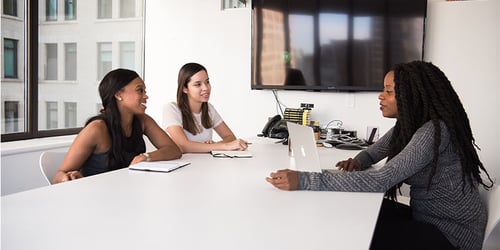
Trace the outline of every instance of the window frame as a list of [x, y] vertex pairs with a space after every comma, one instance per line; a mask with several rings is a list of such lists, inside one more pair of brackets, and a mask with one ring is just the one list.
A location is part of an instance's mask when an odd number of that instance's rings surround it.
[[5, 134], [1, 134], [1, 141], [4, 142], [40, 138], [56, 136], [72, 135], [80, 132], [82, 128], [73, 128], [49, 130], [38, 130], [38, 119], [39, 115], [38, 110], [38, 78], [39, 74], [38, 70], [39, 62], [39, 39], [38, 35], [39, 23], [39, 5], [38, 0], [28, 0], [25, 7], [27, 12], [25, 19], [25, 34], [26, 52], [24, 62], [25, 71], [22, 73], [26, 75], [25, 80], [25, 90], [26, 98], [25, 109], [26, 119], [23, 132]]
[[[43, 69], [39, 69], [40, 63], [44, 64], [43, 58], [39, 58], [39, 52], [45, 47], [40, 45], [39, 29], [40, 21], [45, 22], [45, 18], [46, 12], [39, 13], [40, 9], [44, 7], [45, 2], [39, 2], [39, 0], [24, 0], [24, 24], [25, 34], [23, 46], [18, 45], [18, 50], [24, 50], [23, 65], [23, 69], [19, 69], [18, 76], [24, 76], [24, 104], [18, 112], [23, 114], [24, 123], [18, 123], [21, 128], [19, 132], [1, 134], [1, 142], [17, 141], [31, 139], [70, 135], [78, 134], [83, 127], [74, 128], [40, 129], [39, 117], [44, 114], [39, 113], [39, 107], [44, 104], [39, 102], [39, 93], [38, 95], [40, 81], [44, 81], [38, 77], [44, 77], [43, 73]], [[142, 24], [142, 43], [145, 39], [144, 19], [145, 13], [145, 8], [141, 8]], [[140, 66], [142, 72], [144, 72], [144, 56], [142, 56]], [[98, 108], [101, 105], [96, 104]], [[145, 1], [141, 4], [145, 5]], [[95, 18], [100, 19], [96, 16]]]

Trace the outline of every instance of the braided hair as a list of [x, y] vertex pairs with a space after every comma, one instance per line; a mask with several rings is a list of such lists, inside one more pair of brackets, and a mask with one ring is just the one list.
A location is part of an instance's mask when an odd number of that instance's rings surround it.
[[[460, 158], [462, 167], [462, 179], [473, 187], [475, 181], [487, 189], [492, 187], [493, 182], [479, 158], [476, 149], [480, 149], [476, 144], [471, 129], [468, 117], [460, 100], [446, 76], [438, 67], [429, 62], [413, 61], [414, 62], [397, 64], [391, 69], [394, 73], [395, 90], [398, 112], [398, 118], [393, 131], [388, 157], [388, 161], [398, 154], [409, 142], [416, 131], [428, 121], [432, 121], [434, 129], [433, 159], [431, 163], [432, 168], [428, 183], [428, 189], [436, 172], [439, 153], [439, 148], [441, 141], [441, 132], [440, 121], [444, 122], [450, 134], [451, 140]], [[403, 183], [399, 183], [386, 192], [386, 197], [395, 200], [397, 191]], [[480, 176], [481, 170], [486, 174], [491, 184], [485, 184]]]

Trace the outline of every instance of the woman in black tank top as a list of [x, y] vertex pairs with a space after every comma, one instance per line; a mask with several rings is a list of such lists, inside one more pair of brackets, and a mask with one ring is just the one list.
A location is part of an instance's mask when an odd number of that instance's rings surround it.
[[[104, 108], [100, 114], [89, 119], [82, 130], [74, 140], [59, 170], [53, 179], [53, 183], [66, 181], [127, 167], [132, 164], [144, 161], [151, 161], [168, 160], [180, 158], [182, 154], [180, 150], [167, 134], [157, 124], [150, 116], [145, 113], [147, 100], [146, 87], [143, 81], [136, 72], [125, 69], [117, 69], [110, 72], [104, 77], [99, 86], [99, 92]], [[157, 150], [145, 153], [146, 148], [143, 135], [147, 136]]]

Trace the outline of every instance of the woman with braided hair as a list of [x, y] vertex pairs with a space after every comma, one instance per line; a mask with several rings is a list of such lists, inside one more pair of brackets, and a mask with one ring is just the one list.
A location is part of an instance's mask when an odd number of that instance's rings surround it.
[[[266, 180], [278, 188], [285, 190], [313, 190], [367, 192], [386, 192], [386, 197], [383, 201], [371, 245], [371, 249], [481, 249], [487, 218], [487, 211], [479, 196], [479, 186], [489, 189], [493, 183], [477, 154], [476, 146], [467, 115], [457, 95], [448, 79], [440, 69], [431, 63], [419, 61], [395, 65], [384, 77], [384, 90], [379, 96], [381, 112], [384, 117], [396, 119], [396, 125], [374, 144], [362, 151], [354, 157], [337, 163], [337, 167], [345, 171], [338, 173], [322, 173], [300, 172], [287, 169], [272, 173]], [[410, 186], [410, 206], [396, 202], [396, 192], [403, 182]], [[369, 168], [384, 158], [388, 159], [382, 168], [375, 170]], [[482, 182], [481, 171], [487, 176], [489, 183]]]

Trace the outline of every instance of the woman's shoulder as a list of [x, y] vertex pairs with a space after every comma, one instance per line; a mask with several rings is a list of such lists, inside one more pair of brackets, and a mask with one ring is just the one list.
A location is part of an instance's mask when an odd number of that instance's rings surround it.
[[103, 136], [108, 136], [108, 129], [107, 125], [105, 121], [101, 119], [95, 119], [91, 121], [80, 131], [82, 132], [78, 133], [83, 136], [87, 137], [90, 139], [97, 139], [105, 137]]
[[442, 120], [430, 120], [425, 123], [416, 131], [414, 136], [428, 138], [433, 138], [436, 134], [436, 132], [439, 132], [442, 144], [446, 144], [449, 142], [450, 134], [449, 129], [445, 122]]
[[171, 112], [180, 112], [180, 109], [177, 103], [175, 102], [169, 102], [164, 105], [164, 111]]
[[84, 127], [93, 130], [107, 130], [107, 126], [106, 122], [102, 119], [95, 119], [91, 121]]
[[446, 124], [443, 120], [429, 120], [420, 127], [419, 130], [434, 131], [436, 127], [435, 124], [437, 122], [441, 131], [447, 132], [448, 130], [448, 128]]
[[207, 102], [209, 112], [213, 113], [217, 113], [218, 115], [218, 112], [214, 105], [209, 102]]

